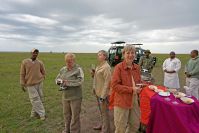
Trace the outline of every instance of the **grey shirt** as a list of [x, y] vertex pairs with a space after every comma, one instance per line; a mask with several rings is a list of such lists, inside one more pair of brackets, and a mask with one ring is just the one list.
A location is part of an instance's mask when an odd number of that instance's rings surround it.
[[75, 64], [72, 69], [73, 70], [68, 70], [67, 66], [62, 67], [59, 73], [56, 78], [56, 82], [57, 80], [58, 79], [67, 80], [68, 83], [67, 84], [65, 87], [67, 89], [63, 90], [63, 96], [64, 100], [70, 100], [81, 99], [82, 97], [82, 84], [84, 80], [84, 74], [82, 68], [77, 64]]
[[185, 72], [189, 74], [190, 76], [191, 74], [191, 78], [195, 78], [199, 79], [199, 56], [197, 56], [197, 57], [193, 59], [191, 58], [187, 63], [185, 67]]

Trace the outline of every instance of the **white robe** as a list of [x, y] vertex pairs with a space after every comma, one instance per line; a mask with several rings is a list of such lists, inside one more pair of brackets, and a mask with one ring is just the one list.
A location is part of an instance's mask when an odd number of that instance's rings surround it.
[[175, 71], [175, 73], [168, 73], [164, 72], [164, 86], [168, 87], [169, 88], [179, 89], [180, 87], [178, 73], [179, 69], [180, 71], [181, 66], [181, 62], [178, 58], [174, 58], [174, 59], [169, 58], [165, 60], [163, 64], [163, 70], [171, 71]]

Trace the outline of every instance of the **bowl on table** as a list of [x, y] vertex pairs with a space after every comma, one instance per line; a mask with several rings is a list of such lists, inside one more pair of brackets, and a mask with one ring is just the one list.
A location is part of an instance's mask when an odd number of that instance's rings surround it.
[[195, 101], [193, 99], [186, 97], [182, 97], [180, 98], [184, 103], [189, 104], [191, 104]]
[[159, 92], [158, 95], [165, 97], [166, 97], [170, 96], [170, 92]]
[[186, 95], [187, 94], [180, 92], [176, 92], [178, 93], [174, 93], [174, 96], [177, 98], [185, 97]]

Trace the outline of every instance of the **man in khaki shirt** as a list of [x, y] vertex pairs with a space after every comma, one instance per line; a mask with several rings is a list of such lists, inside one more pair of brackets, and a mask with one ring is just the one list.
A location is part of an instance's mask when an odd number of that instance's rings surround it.
[[147, 50], [143, 53], [145, 53], [145, 55], [141, 57], [139, 61], [139, 66], [140, 64], [141, 69], [145, 69], [148, 70], [149, 73], [151, 73], [153, 69], [154, 65], [154, 61], [152, 56], [149, 54], [151, 54], [150, 50]]
[[42, 102], [43, 92], [42, 90], [43, 86], [43, 81], [45, 77], [45, 70], [44, 65], [41, 61], [37, 59], [38, 53], [39, 55], [39, 50], [37, 49], [33, 49], [31, 52], [31, 58], [25, 59], [23, 60], [21, 64], [20, 75], [20, 83], [23, 90], [24, 91], [26, 91], [27, 90], [29, 95], [30, 101], [32, 105], [31, 117], [34, 117], [39, 116], [41, 120], [45, 120], [45, 110]]
[[100, 132], [105, 133], [109, 133], [110, 131], [109, 115], [108, 110], [108, 98], [107, 98], [109, 93], [111, 77], [111, 68], [109, 64], [108, 64], [106, 60], [107, 58], [107, 53], [103, 50], [102, 50], [98, 52], [98, 58], [99, 64], [95, 70], [94, 77], [93, 88], [95, 96], [96, 95], [99, 105], [99, 107], [101, 115], [102, 122], [102, 126], [100, 125], [96, 127], [93, 128], [95, 129], [99, 129], [103, 130]]

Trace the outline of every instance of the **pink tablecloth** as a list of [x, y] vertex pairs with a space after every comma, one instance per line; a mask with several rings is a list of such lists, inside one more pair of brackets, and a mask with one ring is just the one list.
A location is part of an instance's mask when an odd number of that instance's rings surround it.
[[[162, 97], [157, 94], [151, 98], [151, 111], [150, 118], [147, 129], [147, 133], [199, 133], [199, 102], [194, 98], [193, 98], [195, 102], [189, 105], [188, 105], [184, 103], [179, 99], [174, 99], [176, 98], [172, 95], [171, 94], [169, 98], [172, 100], [166, 102], [165, 97]], [[178, 102], [178, 104], [173, 104], [174, 101]]]
[[[152, 96], [154, 96], [156, 93], [150, 89], [149, 90], [149, 86], [147, 86], [143, 88], [140, 94], [140, 103], [141, 119], [141, 123], [145, 125], [147, 125], [149, 120], [151, 111], [151, 107], [150, 103]], [[167, 89], [163, 86], [157, 86], [158, 88], [165, 91]]]

